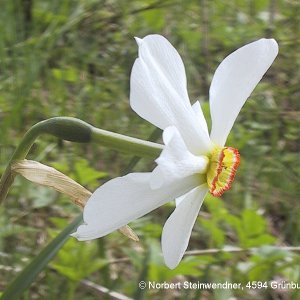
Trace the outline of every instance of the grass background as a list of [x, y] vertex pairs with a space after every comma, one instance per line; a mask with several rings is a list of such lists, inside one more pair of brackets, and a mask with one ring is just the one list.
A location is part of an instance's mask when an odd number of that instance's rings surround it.
[[[160, 237], [163, 224], [174, 207], [169, 204], [132, 223], [132, 227], [140, 236], [140, 243], [131, 242], [117, 232], [95, 241], [84, 243], [70, 239], [49, 266], [24, 295], [22, 299], [115, 299], [103, 290], [89, 287], [91, 282], [135, 299], [287, 299], [299, 299], [300, 291], [264, 288], [237, 290], [142, 290], [137, 286], [140, 280], [176, 282], [188, 280], [192, 282], [241, 282], [244, 286], [250, 281], [300, 281], [299, 255], [294, 251], [279, 249], [274, 246], [300, 246], [300, 184], [300, 106], [299, 95], [300, 63], [299, 2], [291, 0], [210, 1], [206, 0], [177, 1], [57, 0], [23, 0], [1, 2], [0, 21], [0, 172], [2, 173], [10, 156], [26, 130], [38, 121], [55, 116], [74, 116], [104, 129], [146, 139], [155, 127], [138, 117], [130, 108], [128, 99], [130, 71], [137, 54], [137, 47], [133, 38], [157, 32], [166, 36], [182, 56], [186, 68], [190, 100], [200, 99], [205, 115], [209, 119], [208, 91], [213, 72], [224, 57], [242, 45], [263, 37], [273, 37], [278, 41], [280, 50], [279, 56], [245, 105], [236, 122], [227, 144], [240, 149], [242, 160], [233, 188], [220, 199], [208, 195], [195, 226], [188, 250], [219, 249], [230, 245], [251, 250], [235, 253], [209, 253], [187, 256], [173, 272], [165, 267], [160, 252]], [[0, 212], [0, 291], [4, 290], [7, 285], [16, 275], [79, 211], [68, 199], [51, 190], [34, 185], [18, 177]], [[121, 173], [132, 157], [94, 145], [79, 145], [43, 136], [36, 143], [28, 157], [55, 167], [70, 176], [89, 189], [94, 190], [99, 184]], [[142, 160], [134, 170], [149, 171], [155, 166], [152, 161]]]

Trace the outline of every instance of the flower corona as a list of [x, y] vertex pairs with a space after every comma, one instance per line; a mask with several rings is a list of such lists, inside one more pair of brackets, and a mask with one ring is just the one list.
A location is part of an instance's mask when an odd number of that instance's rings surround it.
[[232, 147], [223, 147], [225, 148], [215, 147], [210, 156], [210, 162], [208, 167], [207, 176], [207, 183], [211, 194], [216, 197], [220, 197], [223, 193], [231, 188], [231, 185], [235, 177], [236, 172], [238, 167], [240, 163], [240, 155], [238, 150]]

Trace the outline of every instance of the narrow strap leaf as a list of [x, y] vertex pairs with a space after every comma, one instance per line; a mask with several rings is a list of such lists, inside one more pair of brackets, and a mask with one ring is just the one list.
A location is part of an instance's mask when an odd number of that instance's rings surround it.
[[38, 274], [42, 271], [53, 258], [65, 243], [69, 237], [70, 233], [72, 233], [81, 222], [82, 224], [82, 214], [74, 219], [72, 223], [71, 223], [61, 232], [30, 262], [18, 275], [10, 284], [6, 289], [2, 295], [0, 300], [17, 300], [35, 279]]

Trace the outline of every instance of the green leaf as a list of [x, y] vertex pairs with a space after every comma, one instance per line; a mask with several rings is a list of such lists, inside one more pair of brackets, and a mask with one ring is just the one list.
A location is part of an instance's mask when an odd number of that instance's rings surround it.
[[[103, 259], [99, 258], [98, 248], [95, 240], [83, 243], [78, 242], [76, 239], [69, 239], [58, 253], [57, 256], [51, 265], [56, 271], [71, 280], [79, 282], [79, 281], [107, 265], [108, 260]], [[50, 235], [53, 235], [53, 231], [51, 229]]]
[[59, 250], [65, 243], [68, 240], [69, 236], [82, 221], [82, 215], [80, 215], [70, 224], [37, 255], [21, 272], [15, 279], [7, 288], [4, 292], [0, 299], [3, 300], [17, 300], [30, 285], [34, 281], [37, 276], [47, 265], [53, 258]]
[[75, 163], [74, 170], [75, 168], [76, 179], [83, 185], [89, 185], [87, 184], [94, 185], [95, 187], [99, 184], [97, 180], [102, 178], [107, 177], [108, 174], [105, 172], [101, 172], [94, 169], [89, 166], [89, 162], [87, 160], [83, 159], [78, 159]]
[[79, 75], [77, 70], [73, 68], [69, 68], [64, 70], [55, 68], [51, 70], [54, 77], [55, 78], [59, 80], [63, 80], [71, 82], [77, 82], [79, 78]]
[[[177, 276], [192, 275], [199, 277], [202, 275], [202, 271], [199, 268], [199, 262], [198, 257], [185, 257], [175, 269], [171, 270], [165, 265], [163, 257], [161, 253], [161, 247], [160, 242], [156, 239], [148, 239], [148, 247], [150, 254], [148, 265], [149, 269], [148, 270], [148, 275], [147, 280], [154, 281], [156, 280], [162, 282], [171, 280]], [[140, 268], [143, 266], [144, 262], [140, 260]], [[132, 259], [135, 259], [134, 256], [136, 254], [133, 254]]]

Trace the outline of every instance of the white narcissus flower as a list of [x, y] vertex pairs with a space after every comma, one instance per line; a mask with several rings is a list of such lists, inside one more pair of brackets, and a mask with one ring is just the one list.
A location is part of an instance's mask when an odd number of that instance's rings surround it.
[[146, 120], [163, 130], [164, 149], [157, 160], [157, 167], [150, 173], [133, 173], [110, 180], [95, 191], [84, 208], [84, 222], [73, 235], [79, 240], [88, 240], [101, 237], [144, 215], [169, 201], [176, 199], [176, 208], [165, 223], [162, 234], [162, 251], [166, 265], [172, 269], [178, 265], [188, 245], [192, 229], [206, 194], [209, 190], [214, 196], [220, 196], [230, 187], [240, 160], [239, 153], [236, 149], [224, 146], [228, 135], [239, 112], [246, 100], [274, 60], [278, 52], [278, 45], [274, 39], [260, 39], [237, 50], [224, 59], [215, 72], [210, 89], [210, 108], [212, 127], [210, 135], [199, 102], [191, 105], [188, 96], [185, 69], [177, 50], [161, 35], [149, 35], [142, 39], [136, 38], [139, 48], [139, 55], [134, 64], [131, 76], [130, 104], [134, 111]]

